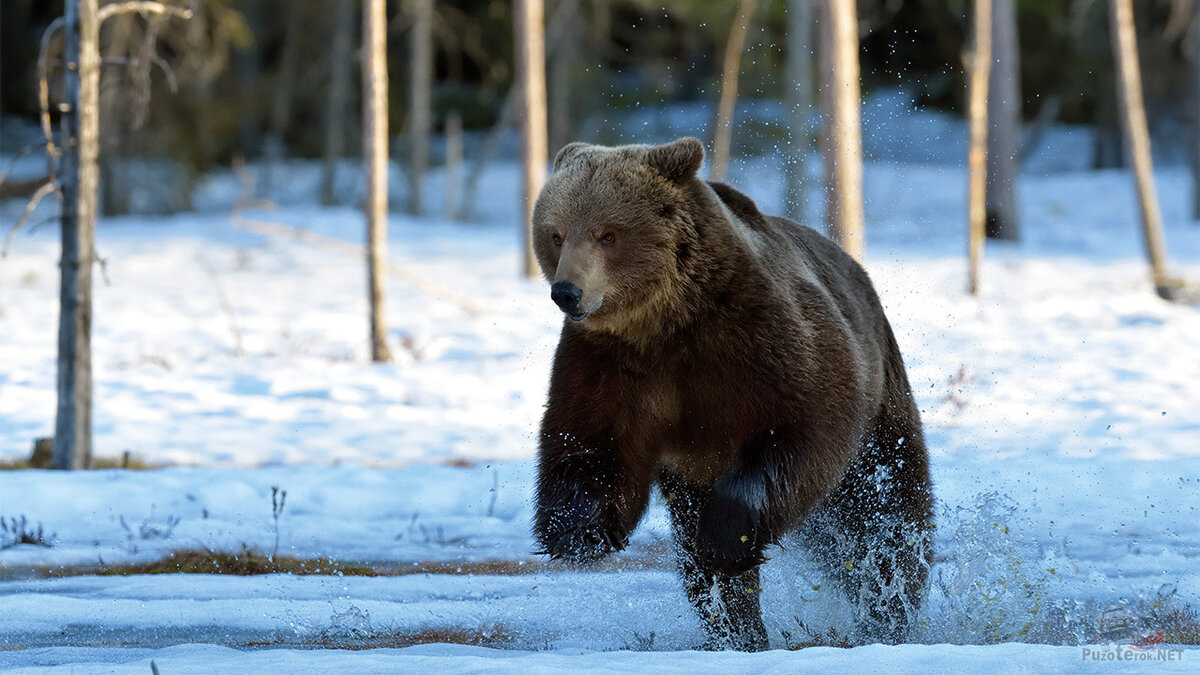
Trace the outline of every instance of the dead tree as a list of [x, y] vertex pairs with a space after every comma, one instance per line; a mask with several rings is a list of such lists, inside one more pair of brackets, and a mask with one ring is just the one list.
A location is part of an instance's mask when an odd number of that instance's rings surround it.
[[520, 112], [522, 183], [521, 225], [523, 248], [522, 273], [530, 278], [538, 275], [538, 266], [533, 253], [531, 223], [533, 206], [546, 177], [548, 154], [544, 40], [544, 11], [543, 0], [516, 0], [514, 14], [517, 51], [517, 79], [520, 92]]
[[367, 270], [371, 359], [376, 362], [389, 362], [392, 358], [386, 339], [386, 323], [384, 317], [384, 270], [387, 254], [388, 164], [389, 155], [387, 106], [388, 78], [386, 58], [386, 33], [387, 27], [386, 0], [364, 0], [363, 25], [364, 58], [363, 77], [363, 130], [365, 171], [367, 182], [367, 193], [365, 202], [367, 233]]
[[724, 181], [727, 174], [732, 142], [732, 127], [738, 92], [738, 85], [746, 36], [750, 22], [757, 7], [757, 0], [741, 0], [738, 6], [737, 15], [731, 27], [724, 54], [722, 79], [716, 118], [714, 124], [714, 140], [710, 171], [711, 180]]
[[992, 60], [992, 0], [974, 0], [974, 52], [970, 60], [970, 74], [968, 94], [969, 147], [968, 152], [968, 215], [969, 291], [973, 296], [980, 293], [980, 268], [985, 240], [986, 200], [986, 163], [988, 128], [988, 98], [990, 68]]
[[[96, 260], [94, 240], [99, 172], [99, 80], [101, 63], [99, 32], [104, 20], [126, 12], [190, 17], [190, 11], [153, 2], [120, 2], [99, 8], [96, 0], [67, 0], [63, 18], [52, 23], [44, 34], [38, 61], [41, 122], [46, 144], [49, 180], [34, 194], [22, 218], [14, 225], [9, 237], [18, 230], [41, 198], [57, 192], [63, 203], [60, 216], [62, 244], [57, 376], [57, 403], [52, 467], [65, 470], [88, 468], [92, 454], [92, 373], [91, 369], [92, 267]], [[63, 103], [60, 107], [63, 136], [61, 144], [56, 143], [51, 123], [48, 71], [50, 37], [61, 29], [64, 35]]]
[[1146, 251], [1151, 269], [1151, 275], [1157, 294], [1164, 299], [1172, 299], [1181, 286], [1180, 282], [1168, 275], [1161, 214], [1154, 180], [1150, 141], [1143, 99], [1132, 4], [1132, 0], [1109, 0], [1112, 41], [1126, 157], [1134, 173]]
[[326, 102], [324, 150], [321, 190], [321, 202], [325, 205], [337, 204], [336, 187], [337, 167], [344, 154], [344, 144], [347, 106], [350, 93], [350, 83], [355, 4], [352, 0], [336, 0], [336, 18], [329, 65], [330, 71], [330, 85]]
[[826, 176], [826, 225], [828, 234], [857, 260], [862, 260], [865, 248], [862, 178], [861, 123], [857, 17], [855, 0], [821, 0], [822, 18], [829, 23], [822, 36], [825, 43], [821, 48], [823, 105], [825, 118], [825, 146], [823, 151]]
[[430, 136], [432, 127], [433, 34], [433, 0], [414, 0], [411, 10], [413, 23], [410, 44], [410, 99], [409, 130], [410, 153], [408, 211], [414, 215], [422, 215], [422, 184], [429, 165]]
[[1016, 0], [992, 0], [991, 29], [993, 57], [988, 78], [987, 117], [991, 125], [987, 135], [986, 238], [1016, 242], [1020, 238], [1016, 191], [1019, 168], [1018, 158], [1021, 139], [1021, 109]]
[[785, 84], [788, 126], [788, 149], [784, 161], [785, 180], [784, 201], [787, 217], [798, 222], [804, 222], [807, 200], [806, 159], [810, 149], [810, 139], [808, 127], [813, 102], [812, 29], [812, 9], [811, 0], [789, 0], [787, 9], [786, 80]]
[[99, 25], [97, 0], [66, 0], [64, 20], [65, 50], [64, 86], [65, 104], [62, 108], [62, 127], [65, 132], [61, 161], [60, 186], [63, 202], [61, 215], [62, 245], [57, 393], [58, 401], [53, 452], [53, 467], [62, 470], [87, 468], [91, 463], [92, 447], [91, 422], [92, 400], [91, 346], [92, 298], [92, 266], [95, 260], [94, 241], [98, 180], [99, 121]]

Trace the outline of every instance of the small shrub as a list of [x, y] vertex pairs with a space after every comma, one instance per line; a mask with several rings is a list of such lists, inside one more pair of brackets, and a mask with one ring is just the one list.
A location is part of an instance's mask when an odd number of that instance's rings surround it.
[[51, 533], [48, 538], [41, 523], [36, 524], [36, 529], [27, 519], [25, 515], [19, 517], [7, 518], [0, 516], [0, 550], [12, 548], [18, 545], [27, 544], [51, 549], [56, 535]]

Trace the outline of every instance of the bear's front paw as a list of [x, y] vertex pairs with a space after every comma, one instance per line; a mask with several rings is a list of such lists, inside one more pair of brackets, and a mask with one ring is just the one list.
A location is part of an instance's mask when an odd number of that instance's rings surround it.
[[564, 559], [585, 563], [597, 560], [615, 551], [624, 549], [628, 542], [628, 533], [621, 527], [612, 505], [606, 505], [599, 499], [576, 489], [562, 494], [561, 498], [548, 505], [539, 504], [535, 527], [536, 536], [542, 547], [540, 553], [550, 555], [552, 559]]
[[761, 524], [761, 510], [759, 506], [747, 503], [745, 495], [730, 489], [720, 480], [701, 512], [697, 530], [696, 552], [700, 562], [710, 570], [728, 575], [738, 575], [751, 569], [766, 561], [762, 553], [767, 543]]

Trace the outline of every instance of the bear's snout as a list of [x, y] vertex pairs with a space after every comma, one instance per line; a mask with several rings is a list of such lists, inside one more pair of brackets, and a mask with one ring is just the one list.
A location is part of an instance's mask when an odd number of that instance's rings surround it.
[[586, 313], [581, 311], [579, 307], [583, 292], [577, 285], [568, 281], [558, 281], [551, 286], [551, 298], [559, 308], [573, 319], [580, 320]]

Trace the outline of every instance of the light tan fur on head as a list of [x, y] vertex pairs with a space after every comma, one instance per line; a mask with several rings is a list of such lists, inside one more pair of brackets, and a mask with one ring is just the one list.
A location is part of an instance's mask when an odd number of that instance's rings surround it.
[[554, 168], [536, 203], [533, 216], [534, 249], [545, 278], [551, 282], [571, 282], [583, 292], [579, 307], [588, 314], [579, 324], [583, 328], [623, 335], [651, 330], [663, 308], [678, 290], [689, 251], [694, 250], [696, 233], [686, 208], [699, 181], [696, 175], [703, 158], [703, 147], [695, 138], [684, 138], [660, 146], [632, 145], [612, 148], [578, 143], [567, 144], [555, 157]]

